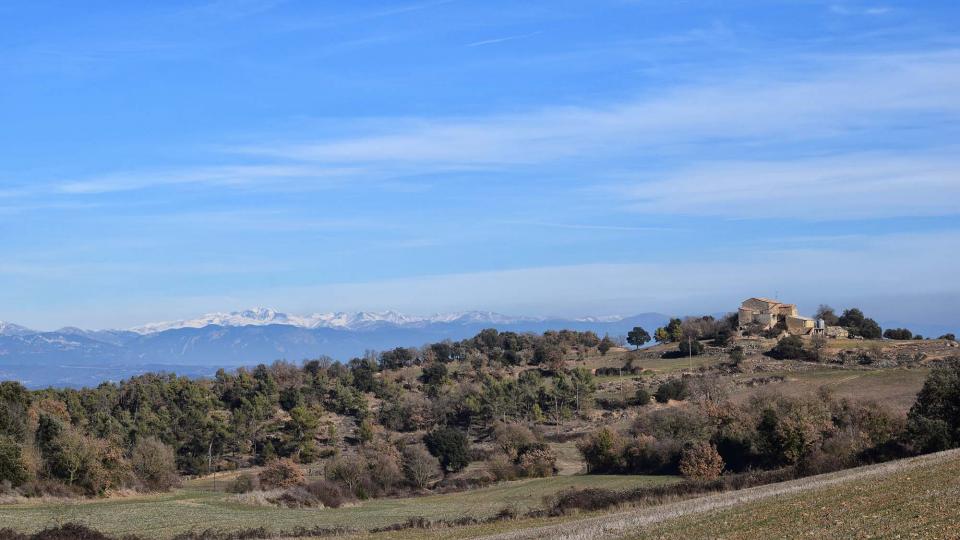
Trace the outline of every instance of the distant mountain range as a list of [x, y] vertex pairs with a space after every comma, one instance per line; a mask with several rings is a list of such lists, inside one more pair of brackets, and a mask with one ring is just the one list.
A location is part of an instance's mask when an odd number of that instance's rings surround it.
[[105, 380], [116, 380], [149, 371], [169, 371], [189, 375], [210, 375], [220, 367], [229, 368], [267, 363], [280, 359], [295, 361], [327, 355], [340, 360], [347, 360], [370, 349], [381, 350], [402, 346], [417, 346], [446, 339], [458, 340], [473, 336], [484, 328], [496, 328], [501, 331], [534, 332], [565, 329], [594, 331], [600, 334], [620, 335], [637, 325], [651, 330], [666, 323], [668, 316], [656, 312], [626, 317], [591, 317], [574, 319], [519, 317], [477, 311], [419, 317], [392, 312], [327, 313], [302, 316], [286, 314], [269, 308], [258, 308], [237, 312], [207, 314], [195, 319], [149, 324], [126, 330], [87, 330], [71, 327], [48, 332], [31, 330], [15, 324], [0, 322], [0, 379], [20, 380], [29, 387], [94, 385]]

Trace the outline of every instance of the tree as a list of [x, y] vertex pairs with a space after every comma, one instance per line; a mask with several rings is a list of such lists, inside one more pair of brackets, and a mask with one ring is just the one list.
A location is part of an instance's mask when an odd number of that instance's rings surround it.
[[289, 459], [278, 459], [269, 463], [259, 474], [258, 479], [261, 486], [266, 489], [284, 488], [302, 484], [304, 481], [304, 474], [298, 465]]
[[314, 442], [319, 426], [319, 417], [316, 411], [311, 407], [299, 405], [290, 410], [290, 420], [285, 423], [284, 430], [288, 438], [292, 454], [304, 461], [311, 461], [310, 457], [314, 457]]
[[681, 354], [685, 356], [694, 356], [702, 354], [706, 348], [698, 339], [691, 338], [679, 340], [678, 349]]
[[803, 340], [798, 336], [787, 336], [780, 340], [767, 354], [775, 359], [786, 360], [801, 360], [806, 359], [810, 356], [804, 348]]
[[814, 317], [816, 319], [820, 319], [824, 320], [825, 324], [829, 326], [837, 326], [839, 323], [839, 318], [836, 314], [834, 309], [828, 305], [822, 304], [818, 308]]
[[655, 332], [654, 337], [659, 343], [677, 342], [681, 340], [683, 336], [682, 323], [681, 319], [677, 318], [671, 318], [666, 326], [658, 328]]
[[138, 441], [131, 454], [131, 464], [134, 474], [143, 486], [152, 491], [166, 491], [179, 483], [179, 477], [176, 470], [175, 455], [173, 449], [154, 437], [149, 437]]
[[29, 479], [29, 475], [22, 459], [22, 453], [20, 445], [10, 437], [5, 435], [0, 435], [0, 482], [8, 482], [14, 487], [21, 485]]
[[685, 400], [689, 395], [689, 387], [685, 379], [679, 378], [675, 378], [664, 382], [659, 385], [654, 395], [655, 398], [658, 403], [666, 403], [671, 400]]
[[901, 328], [887, 328], [883, 333], [883, 337], [888, 339], [895, 340], [910, 340], [914, 337], [912, 333], [909, 329]]
[[745, 357], [745, 351], [743, 347], [738, 345], [729, 350], [729, 355], [730, 363], [734, 366], [738, 366], [744, 361]]
[[445, 471], [457, 472], [465, 468], [469, 463], [469, 444], [465, 434], [459, 430], [449, 427], [443, 427], [435, 430], [424, 436], [424, 442], [430, 453], [438, 459]]
[[933, 367], [908, 414], [907, 430], [909, 442], [918, 450], [924, 452], [933, 452], [960, 446], [960, 358], [955, 358]]
[[425, 489], [434, 481], [439, 477], [440, 469], [440, 465], [437, 459], [433, 456], [425, 448], [418, 446], [409, 446], [404, 449], [403, 456], [403, 468], [406, 479], [414, 486], [420, 489]]
[[716, 479], [724, 469], [724, 461], [717, 451], [716, 447], [706, 442], [698, 442], [693, 444], [688, 448], [683, 451], [679, 466], [680, 471], [686, 478], [703, 479]]
[[842, 315], [838, 318], [837, 324], [847, 328], [852, 335], [862, 337], [866, 339], [880, 339], [882, 332], [880, 326], [872, 319], [866, 317], [860, 309], [855, 308], [851, 308], [844, 311]]
[[638, 349], [646, 343], [650, 341], [651, 337], [647, 331], [641, 327], [637, 326], [628, 332], [627, 337], [627, 341], [637, 349]]
[[605, 335], [602, 339], [597, 346], [599, 353], [600, 351], [601, 356], [605, 356], [610, 349], [614, 346], [613, 340], [608, 336], [610, 335]]

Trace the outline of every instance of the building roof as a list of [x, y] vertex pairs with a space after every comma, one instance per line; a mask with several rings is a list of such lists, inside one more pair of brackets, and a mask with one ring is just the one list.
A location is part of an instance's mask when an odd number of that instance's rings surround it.
[[761, 297], [751, 297], [744, 301], [745, 302], [750, 300], [754, 300], [773, 305], [778, 305], [783, 303], [779, 301]]

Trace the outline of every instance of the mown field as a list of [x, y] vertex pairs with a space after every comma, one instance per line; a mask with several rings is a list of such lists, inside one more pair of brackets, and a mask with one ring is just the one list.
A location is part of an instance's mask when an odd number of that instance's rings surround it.
[[180, 532], [213, 528], [232, 530], [264, 526], [278, 532], [301, 527], [343, 527], [353, 529], [365, 529], [405, 522], [412, 517], [424, 517], [431, 520], [451, 520], [466, 516], [480, 518], [492, 516], [505, 508], [511, 508], [521, 512], [542, 505], [543, 497], [571, 487], [600, 487], [620, 489], [679, 481], [676, 477], [636, 476], [564, 476], [508, 482], [473, 491], [400, 499], [377, 499], [338, 509], [293, 509], [249, 506], [236, 503], [229, 494], [201, 490], [191, 485], [166, 495], [106, 499], [72, 503], [34, 503], [0, 506], [0, 522], [3, 526], [29, 532], [68, 522], [78, 522], [111, 534], [132, 534], [165, 539]]
[[908, 467], [885, 474], [819, 487], [791, 495], [772, 497], [704, 514], [684, 516], [622, 537], [632, 539], [659, 538], [668, 539], [711, 538], [750, 539], [791, 538], [960, 538], [960, 508], [957, 504], [960, 491], [960, 454], [953, 452], [949, 460], [939, 460], [914, 468]]

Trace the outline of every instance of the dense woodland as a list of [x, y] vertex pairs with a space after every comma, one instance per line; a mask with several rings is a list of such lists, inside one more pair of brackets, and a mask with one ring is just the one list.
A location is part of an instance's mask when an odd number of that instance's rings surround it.
[[[288, 489], [281, 497], [319, 500], [333, 506], [345, 499], [449, 488], [471, 461], [484, 460], [492, 480], [553, 475], [557, 458], [544, 438], [546, 425], [560, 435], [563, 425], [597, 407], [595, 374], [577, 363], [591, 355], [603, 355], [619, 343], [589, 332], [557, 331], [537, 335], [485, 330], [471, 339], [367, 354], [344, 364], [323, 357], [297, 364], [278, 362], [196, 380], [169, 374], [149, 374], [92, 388], [29, 391], [15, 381], [0, 384], [0, 488], [27, 496], [96, 496], [122, 489], [167, 490], [183, 476], [264, 464], [259, 476], [241, 475], [231, 488], [238, 492], [260, 489]], [[627, 405], [640, 410], [628, 430], [602, 426], [577, 444], [590, 473], [675, 474], [705, 479], [752, 470], [789, 468], [802, 475], [960, 445], [960, 361], [948, 361], [935, 369], [906, 420], [877, 403], [838, 399], [828, 393], [794, 399], [770, 393], [740, 404], [732, 403], [721, 373], [688, 374], [638, 389]], [[652, 334], [638, 327], [623, 340], [637, 348], [652, 340], [678, 344], [674, 354], [691, 355], [722, 346], [730, 370], [744, 357], [731, 318], [677, 318]], [[769, 354], [798, 355], [804, 360], [816, 360], [815, 344], [785, 338]], [[323, 479], [306, 485], [302, 469], [315, 464], [323, 470]], [[681, 404], [673, 407], [648, 407], [651, 401]], [[856, 312], [851, 322], [872, 329]]]

